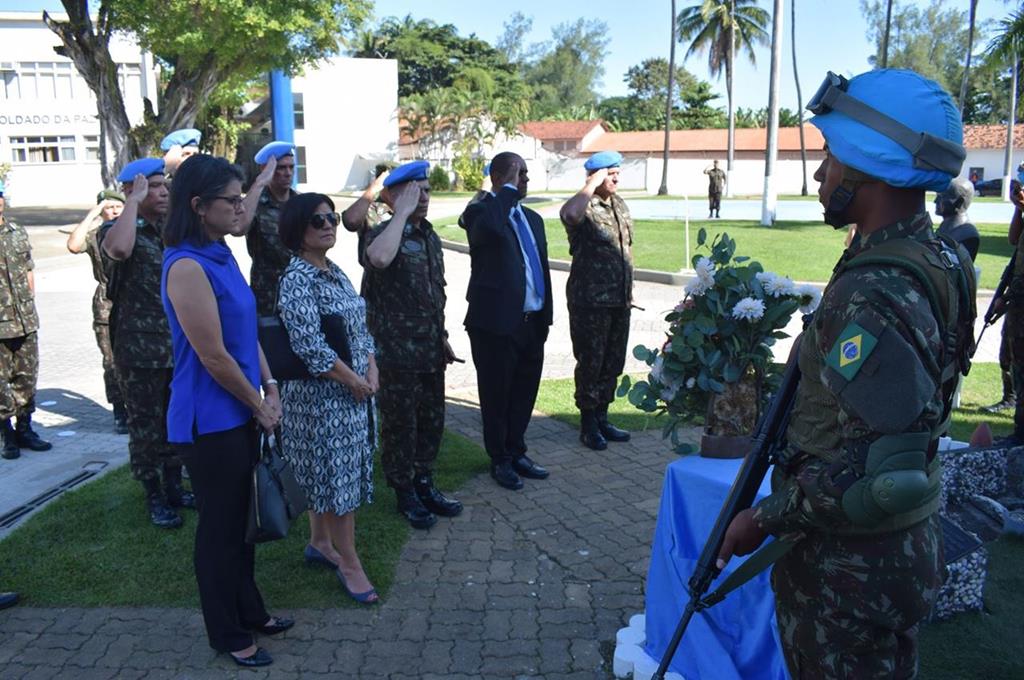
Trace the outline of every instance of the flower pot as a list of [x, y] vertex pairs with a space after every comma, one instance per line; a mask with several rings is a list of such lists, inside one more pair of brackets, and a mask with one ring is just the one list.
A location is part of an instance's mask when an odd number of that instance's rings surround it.
[[748, 369], [738, 382], [726, 383], [724, 392], [713, 394], [708, 404], [705, 429], [701, 441], [700, 456], [713, 458], [741, 458], [749, 451], [752, 434], [759, 416], [760, 398], [760, 383], [752, 369]]

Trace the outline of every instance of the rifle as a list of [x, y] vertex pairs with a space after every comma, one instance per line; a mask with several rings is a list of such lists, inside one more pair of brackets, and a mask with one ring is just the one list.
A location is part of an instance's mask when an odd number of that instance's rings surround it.
[[[694, 614], [718, 603], [731, 591], [760, 571], [760, 566], [750, 573], [742, 568], [752, 560], [739, 567], [712, 593], [705, 595], [720, 572], [716, 564], [727, 529], [737, 514], [750, 507], [769, 468], [783, 444], [800, 377], [797, 359], [800, 339], [798, 338], [791, 353], [778, 390], [756, 426], [752, 439], [753, 448], [746, 456], [699, 557], [695, 570], [688, 583], [690, 598], [659, 666], [651, 680], [663, 680], [669, 665]], [[793, 543], [777, 540], [757, 552], [778, 553], [768, 558], [773, 561], [789, 550]]]
[[972, 359], [980, 344], [984, 333], [987, 328], [995, 323], [1003, 314], [1003, 312], [997, 312], [995, 308], [998, 300], [1004, 296], [1012, 278], [1018, 251], [1015, 251], [1004, 270], [989, 306], [984, 316], [984, 325], [977, 339], [974, 344], [974, 348], [971, 353]]

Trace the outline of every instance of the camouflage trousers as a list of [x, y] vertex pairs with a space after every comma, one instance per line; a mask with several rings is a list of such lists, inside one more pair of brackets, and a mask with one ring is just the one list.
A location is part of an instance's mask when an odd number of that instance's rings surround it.
[[114, 362], [110, 339], [110, 329], [109, 324], [93, 322], [93, 327], [97, 344], [102, 356], [103, 376], [106, 398], [109, 404], [123, 404], [122, 393]]
[[590, 410], [604, 408], [614, 400], [617, 381], [624, 367], [630, 324], [630, 308], [591, 308], [569, 307], [570, 334], [576, 364], [575, 373], [575, 403], [580, 410]]
[[388, 484], [393, 488], [407, 490], [412, 488], [414, 477], [420, 474], [429, 474], [437, 457], [444, 429], [445, 413], [445, 372], [439, 371], [422, 373], [414, 372], [380, 370], [380, 390], [377, 396], [381, 425], [381, 462]]
[[709, 205], [709, 215], [712, 211], [717, 213], [720, 209], [721, 197], [721, 193], [709, 193], [708, 197]]
[[164, 465], [180, 466], [181, 462], [174, 448], [168, 443], [166, 421], [172, 373], [171, 368], [143, 368], [119, 366], [118, 371], [125, 401], [129, 434], [129, 447], [130, 467], [134, 479], [142, 481], [158, 478]]
[[1000, 348], [998, 357], [1001, 374], [1003, 392], [1001, 396], [1012, 400], [1016, 399], [1017, 389], [1013, 381], [1011, 339], [1007, 334], [1004, 327], [1004, 331], [1001, 336]]
[[0, 420], [30, 414], [34, 411], [34, 400], [38, 375], [39, 354], [37, 333], [33, 332], [27, 335], [14, 338], [0, 339]]
[[1016, 335], [1014, 336], [1004, 336], [1009, 349], [1009, 370], [1013, 387], [1013, 392], [1018, 396], [1014, 416], [1015, 434], [1020, 435], [1024, 434], [1024, 398], [1020, 398], [1024, 393], [1024, 336]]
[[916, 637], [918, 625], [928, 614], [945, 576], [937, 514], [930, 519], [904, 530], [885, 534], [861, 536], [838, 535], [819, 531], [810, 534], [774, 566], [771, 579], [776, 598], [776, 616], [787, 666], [792, 680], [911, 680], [917, 674], [917, 650]]

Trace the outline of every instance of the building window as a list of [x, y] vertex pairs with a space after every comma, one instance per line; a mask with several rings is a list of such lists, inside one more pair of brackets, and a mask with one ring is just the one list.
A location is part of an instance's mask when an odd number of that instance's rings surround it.
[[85, 160], [90, 161], [96, 161], [100, 160], [99, 143], [99, 139], [98, 135], [84, 135], [84, 142]]
[[294, 121], [294, 128], [297, 130], [304, 129], [304, 106], [302, 93], [293, 93]]
[[140, 101], [142, 97], [142, 74], [140, 64], [136, 63], [123, 63], [118, 65], [118, 77], [124, 101], [129, 102]]
[[13, 63], [11, 62], [2, 62], [0, 65], [0, 100], [15, 100], [20, 99], [18, 75]]
[[305, 147], [301, 146], [297, 146], [295, 149], [295, 171], [298, 184], [305, 184], [307, 180], [306, 153]]
[[12, 152], [12, 162], [17, 163], [55, 163], [76, 161], [75, 136], [26, 136], [24, 137], [10, 137], [9, 141]]

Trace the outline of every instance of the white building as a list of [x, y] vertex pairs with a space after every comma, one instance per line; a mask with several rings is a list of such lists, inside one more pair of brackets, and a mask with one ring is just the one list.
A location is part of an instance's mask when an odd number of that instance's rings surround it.
[[[10, 163], [6, 193], [12, 205], [22, 206], [87, 204], [94, 202], [97, 192], [102, 189], [99, 159], [99, 127], [95, 97], [70, 60], [55, 53], [53, 48], [61, 44], [59, 39], [42, 21], [40, 12], [0, 12], [0, 163]], [[115, 34], [110, 43], [111, 56], [118, 65], [119, 79], [128, 115], [133, 124], [141, 122], [143, 115], [143, 98], [148, 97], [155, 103], [156, 74], [150, 57], [136, 45]], [[54, 14], [55, 19], [67, 18]]]
[[[60, 40], [42, 21], [40, 12], [0, 12], [0, 164], [10, 163], [6, 193], [12, 206], [84, 205], [93, 203], [101, 185], [99, 157], [99, 127], [95, 97], [70, 60], [53, 52]], [[308, 67], [303, 75], [293, 79], [297, 176], [299, 190], [330, 192], [365, 188], [375, 165], [378, 161], [398, 159], [398, 86], [397, 61], [391, 60], [335, 58]], [[118, 65], [120, 82], [129, 119], [133, 125], [142, 123], [144, 97], [157, 106], [157, 71], [152, 65], [152, 58], [132, 42], [115, 34], [110, 43], [111, 56]]]

